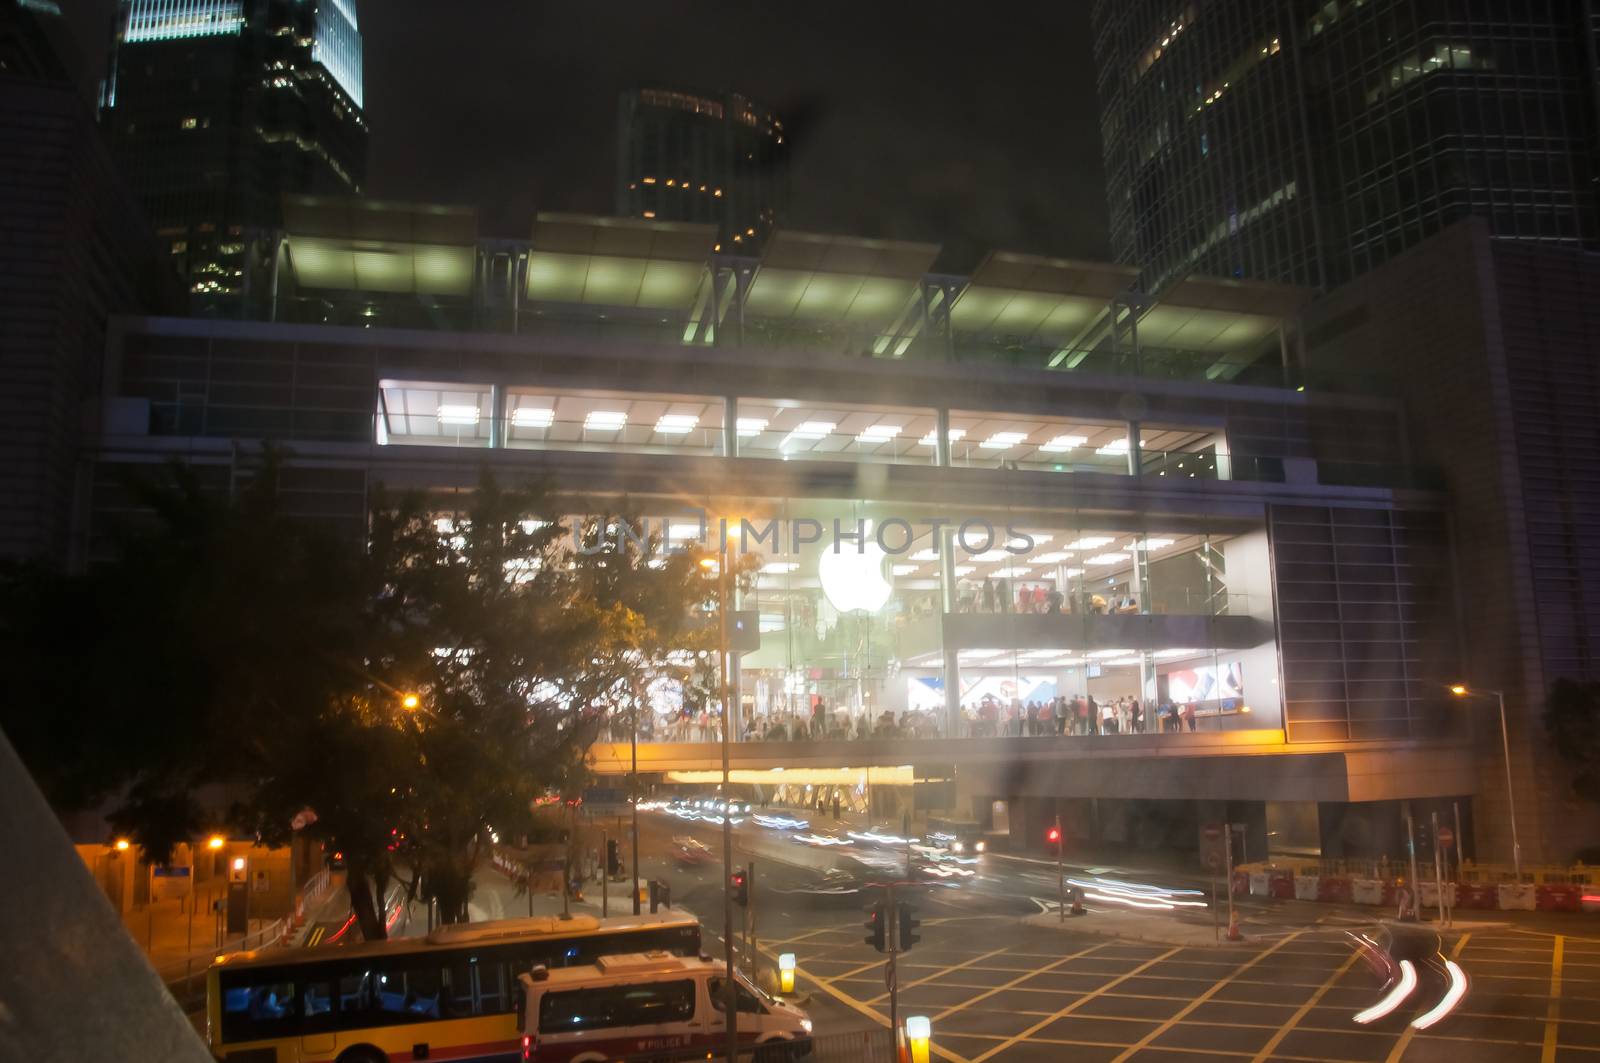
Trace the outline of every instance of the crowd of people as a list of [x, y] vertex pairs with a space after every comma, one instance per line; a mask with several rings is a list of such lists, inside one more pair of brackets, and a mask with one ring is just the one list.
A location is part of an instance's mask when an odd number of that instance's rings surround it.
[[1016, 582], [1002, 578], [984, 578], [980, 583], [964, 578], [957, 582], [957, 611], [964, 613], [1070, 614], [1101, 615], [1116, 613], [1138, 613], [1138, 601], [1124, 590], [1107, 589], [1107, 594], [1096, 593], [1086, 586], [1078, 588], [1074, 594], [1065, 595], [1051, 582]]
[[[1000, 699], [990, 697], [962, 707], [960, 737], [1070, 736], [1194, 732], [1197, 728], [1197, 705], [1193, 702], [1178, 703], [1168, 699], [1148, 706], [1132, 696], [1100, 701], [1088, 694], [1042, 700]], [[946, 738], [943, 714], [929, 709], [853, 714], [845, 706], [831, 708], [821, 699], [809, 711], [747, 716], [737, 734], [741, 741], [839, 741], [894, 738]], [[713, 742], [721, 739], [720, 720], [716, 712], [704, 709], [679, 713], [660, 723], [641, 715], [639, 741]], [[627, 742], [631, 719], [624, 713], [608, 719], [608, 737], [615, 742]]]

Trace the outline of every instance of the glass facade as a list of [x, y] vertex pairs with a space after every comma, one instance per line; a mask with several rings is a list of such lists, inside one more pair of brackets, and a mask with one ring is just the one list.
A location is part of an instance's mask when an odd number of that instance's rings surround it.
[[1115, 257], [1140, 268], [1145, 291], [1158, 291], [1190, 272], [1332, 286], [1372, 267], [1464, 216], [1482, 217], [1497, 237], [1593, 247], [1597, 240], [1593, 145], [1596, 141], [1594, 34], [1582, 4], [1564, 0], [1486, 3], [1481, 0], [1308, 0], [1201, 5], [1183, 0], [1097, 0], [1092, 15]]

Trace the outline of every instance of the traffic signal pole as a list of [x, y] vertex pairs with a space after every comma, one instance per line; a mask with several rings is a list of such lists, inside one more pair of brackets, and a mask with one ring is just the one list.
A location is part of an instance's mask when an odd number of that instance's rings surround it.
[[730, 571], [731, 559], [725, 535], [720, 545], [719, 586], [719, 633], [720, 685], [722, 696], [721, 756], [723, 813], [724, 908], [726, 1057], [728, 1063], [735, 1063], [738, 1057], [737, 987], [734, 978], [735, 970], [732, 875], [732, 848], [730, 762], [730, 739], [732, 724], [730, 678], [730, 635], [728, 610], [731, 587]]
[[1054, 829], [1057, 853], [1058, 893], [1058, 922], [1064, 922], [1066, 908], [1063, 859], [1064, 839], [1061, 829], [1061, 820], [1058, 812], [1055, 818], [1055, 825]]

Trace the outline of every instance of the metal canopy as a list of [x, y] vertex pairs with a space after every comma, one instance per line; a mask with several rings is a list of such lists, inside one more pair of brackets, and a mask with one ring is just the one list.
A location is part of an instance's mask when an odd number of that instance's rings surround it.
[[288, 265], [298, 287], [377, 293], [404, 293], [469, 296], [474, 282], [477, 232], [476, 212], [470, 209], [349, 199], [287, 196], [284, 207]]
[[690, 310], [709, 275], [707, 265], [716, 236], [715, 226], [541, 212], [535, 221], [528, 261], [526, 296], [533, 301], [680, 311]]
[[[1071, 342], [1101, 314], [1111, 299], [1131, 293], [1138, 271], [1128, 267], [994, 251], [981, 263], [951, 308], [952, 327], [963, 332], [1031, 338], [1041, 343]], [[1151, 345], [1221, 353], [1258, 343], [1298, 310], [1308, 297], [1306, 290], [1286, 285], [1197, 277], [1179, 282], [1138, 319], [1140, 340]]]
[[783, 320], [792, 319], [886, 326], [902, 314], [938, 255], [938, 245], [885, 240], [860, 239], [779, 230], [771, 237], [749, 291], [745, 310], [754, 317]]

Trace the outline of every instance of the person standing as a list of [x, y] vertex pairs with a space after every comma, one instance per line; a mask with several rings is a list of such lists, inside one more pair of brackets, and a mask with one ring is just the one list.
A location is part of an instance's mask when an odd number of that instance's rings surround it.
[[1130, 724], [1131, 730], [1135, 733], [1143, 733], [1144, 724], [1142, 710], [1140, 701], [1136, 698], [1130, 703]]
[[1065, 696], [1059, 695], [1052, 701], [1056, 736], [1063, 736], [1066, 732], [1068, 706]]
[[1086, 711], [1088, 733], [1092, 735], [1099, 735], [1100, 713], [1098, 704], [1092, 695], [1087, 695]]
[[1190, 733], [1196, 731], [1196, 709], [1193, 699], [1185, 703], [1182, 715], [1183, 721], [1186, 728]]
[[996, 591], [995, 586], [991, 578], [985, 577], [981, 589], [980, 608], [983, 613], [994, 613], [996, 609]]

